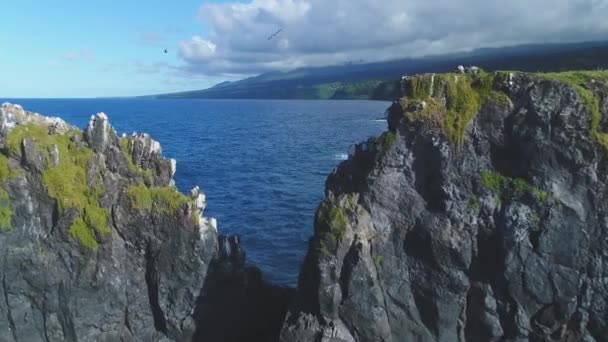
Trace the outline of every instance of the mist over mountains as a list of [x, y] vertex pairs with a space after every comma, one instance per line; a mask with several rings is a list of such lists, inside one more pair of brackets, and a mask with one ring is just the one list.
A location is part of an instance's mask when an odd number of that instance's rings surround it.
[[444, 72], [453, 70], [457, 65], [476, 65], [489, 71], [495, 70], [550, 71], [557, 71], [578, 69], [587, 70], [608, 67], [608, 41], [591, 42], [560, 44], [543, 44], [521, 45], [499, 48], [481, 48], [470, 52], [413, 58], [406, 58], [382, 62], [367, 63], [359, 60], [332, 66], [300, 68], [285, 72], [275, 71], [233, 82], [222, 82], [208, 89], [147, 96], [152, 98], [217, 99], [353, 99], [392, 100], [398, 95], [398, 80], [395, 76], [428, 72]]

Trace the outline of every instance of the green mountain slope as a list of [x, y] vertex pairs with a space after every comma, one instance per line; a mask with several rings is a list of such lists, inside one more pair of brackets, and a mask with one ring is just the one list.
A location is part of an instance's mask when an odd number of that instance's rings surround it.
[[208, 89], [148, 96], [154, 98], [190, 99], [194, 98], [219, 99], [352, 99], [393, 100], [397, 95], [400, 81], [394, 76], [430, 72], [444, 72], [453, 70], [457, 65], [476, 65], [488, 71], [516, 69], [526, 71], [561, 71], [571, 69], [587, 70], [608, 68], [608, 42], [587, 42], [585, 43], [527, 45], [502, 48], [480, 49], [473, 52], [420, 58], [409, 58], [384, 62], [353, 64], [312, 68], [303, 68], [285, 72], [271, 72], [234, 82], [224, 82]]

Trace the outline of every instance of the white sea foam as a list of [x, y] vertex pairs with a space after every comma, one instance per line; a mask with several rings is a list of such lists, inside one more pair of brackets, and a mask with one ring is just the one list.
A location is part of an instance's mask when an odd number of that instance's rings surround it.
[[341, 154], [337, 154], [335, 155], [335, 159], [340, 160], [347, 160], [348, 158], [348, 154], [342, 153]]

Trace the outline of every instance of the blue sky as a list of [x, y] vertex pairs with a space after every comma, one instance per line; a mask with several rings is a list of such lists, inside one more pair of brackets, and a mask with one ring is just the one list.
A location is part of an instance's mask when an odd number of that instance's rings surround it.
[[[533, 43], [546, 43], [606, 40], [608, 36], [608, 4], [607, 0], [411, 0], [214, 0], [139, 1], [77, 0], [3, 0], [0, 9], [0, 98], [31, 97], [77, 97], [130, 96], [202, 89], [226, 80], [234, 80], [268, 71], [287, 70], [300, 67], [330, 65], [362, 60], [368, 62], [415, 56], [467, 51], [477, 48]], [[280, 33], [271, 39], [266, 38], [280, 29]]]
[[[108, 1], [58, 0], [49, 1], [29, 0], [4, 0], [1, 7], [0, 34], [0, 97], [81, 97], [138, 95], [208, 87], [217, 82], [217, 78], [209, 77], [197, 79], [170, 79], [155, 69], [161, 63], [178, 65], [180, 61], [177, 50], [178, 41], [194, 33], [206, 35], [205, 22], [197, 19], [197, 12], [202, 3], [200, 0], [160, 1]], [[169, 50], [168, 54], [161, 53], [164, 48]]]

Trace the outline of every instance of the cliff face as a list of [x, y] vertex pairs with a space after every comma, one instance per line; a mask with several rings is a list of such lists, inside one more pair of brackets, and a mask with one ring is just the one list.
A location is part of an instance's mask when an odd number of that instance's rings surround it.
[[381, 137], [356, 146], [350, 158], [341, 164], [327, 179], [326, 198], [316, 213], [315, 232], [301, 273], [298, 292], [282, 330], [282, 341], [608, 341], [608, 251], [607, 160], [608, 72], [597, 72], [536, 75], [523, 73], [472, 74], [423, 75], [403, 78], [403, 90], [406, 96], [388, 110], [389, 131]]
[[160, 145], [144, 133], [118, 138], [104, 114], [95, 115], [84, 132], [56, 118], [49, 118], [23, 111], [18, 105], [3, 104], [0, 113], [0, 341], [143, 341], [188, 340], [196, 328], [195, 309], [210, 263], [217, 255], [218, 247], [214, 220], [202, 217], [205, 197], [196, 187], [189, 196], [181, 195], [173, 186], [175, 161], [162, 158]]

